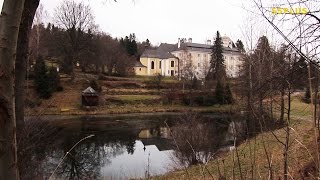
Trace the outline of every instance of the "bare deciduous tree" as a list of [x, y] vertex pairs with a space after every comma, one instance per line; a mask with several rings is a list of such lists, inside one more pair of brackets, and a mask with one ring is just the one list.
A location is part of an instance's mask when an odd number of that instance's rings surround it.
[[91, 8], [89, 6], [82, 3], [77, 3], [74, 1], [69, 1], [65, 0], [58, 8], [56, 8], [54, 17], [56, 20], [58, 25], [62, 28], [66, 30], [68, 36], [67, 39], [68, 44], [66, 47], [67, 49], [65, 53], [67, 54], [66, 62], [70, 68], [70, 74], [72, 75], [72, 79], [74, 79], [74, 73], [73, 66], [75, 62], [79, 60], [79, 53], [82, 48], [81, 41], [83, 33], [88, 31], [94, 27], [94, 19]]

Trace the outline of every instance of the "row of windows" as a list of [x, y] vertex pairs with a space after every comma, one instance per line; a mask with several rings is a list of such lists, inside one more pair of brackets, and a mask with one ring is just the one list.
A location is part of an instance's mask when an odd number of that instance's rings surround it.
[[[155, 67], [155, 62], [153, 61], [151, 61], [151, 69], [154, 69]], [[174, 67], [174, 61], [171, 61], [171, 67]], [[159, 69], [161, 69], [161, 60], [159, 63]]]

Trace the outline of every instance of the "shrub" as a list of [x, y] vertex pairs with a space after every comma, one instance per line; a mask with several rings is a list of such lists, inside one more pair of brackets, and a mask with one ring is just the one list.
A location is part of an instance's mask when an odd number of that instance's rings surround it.
[[48, 77], [49, 85], [51, 92], [53, 92], [58, 91], [58, 87], [60, 87], [60, 78], [58, 73], [56, 69], [57, 68], [53, 68], [53, 67], [49, 69]]
[[50, 87], [49, 80], [47, 73], [47, 68], [43, 59], [42, 56], [39, 56], [36, 61], [34, 72], [35, 76], [34, 80], [37, 94], [38, 94], [40, 98], [42, 98], [47, 99], [51, 97], [52, 93], [52, 91]]
[[95, 91], [100, 92], [102, 91], [102, 89], [98, 81], [94, 79], [90, 81], [90, 87], [94, 89]]
[[307, 103], [311, 103], [311, 100], [310, 89], [311, 88], [307, 87], [303, 98], [302, 99], [303, 102]]
[[213, 96], [205, 96], [204, 99], [204, 106], [210, 106], [218, 103], [217, 102], [217, 101], [215, 97]]

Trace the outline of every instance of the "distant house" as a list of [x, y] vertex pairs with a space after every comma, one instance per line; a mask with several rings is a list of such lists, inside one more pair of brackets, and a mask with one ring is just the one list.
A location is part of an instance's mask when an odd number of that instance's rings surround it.
[[[162, 43], [157, 49], [153, 50], [148, 49], [142, 54], [140, 58], [140, 62], [146, 67], [146, 70], [139, 73], [139, 75], [144, 75], [151, 76], [159, 73], [164, 76], [174, 76], [183, 75], [184, 71], [186, 71], [186, 68], [191, 68], [193, 73], [197, 78], [201, 79], [205, 78], [209, 70], [210, 66], [211, 53], [213, 45], [209, 39], [205, 44], [193, 43], [191, 38], [188, 39], [188, 42], [185, 38], [179, 39], [177, 44], [170, 44]], [[223, 36], [222, 39], [224, 49], [223, 54], [225, 60], [226, 72], [228, 77], [238, 77], [240, 68], [242, 62], [241, 58], [242, 56], [238, 49], [232, 46], [232, 42], [230, 38], [226, 36]]]
[[174, 56], [171, 52], [177, 49], [176, 45], [163, 43], [156, 49], [148, 49], [144, 51], [140, 58], [140, 61], [142, 65], [146, 66], [146, 71], [140, 75], [146, 75], [150, 76], [158, 74], [160, 74], [164, 76], [177, 76], [178, 74], [178, 58]]
[[82, 106], [85, 107], [89, 107], [98, 106], [99, 104], [99, 97], [98, 92], [93, 89], [94, 88], [89, 87], [83, 91], [82, 92]]

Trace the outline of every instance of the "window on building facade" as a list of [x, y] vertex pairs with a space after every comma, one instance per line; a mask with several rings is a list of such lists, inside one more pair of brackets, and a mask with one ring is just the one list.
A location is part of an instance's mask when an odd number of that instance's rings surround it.
[[139, 71], [141, 71], [141, 68], [139, 68]]
[[206, 60], [207, 60], [207, 55], [205, 54], [203, 54], [203, 59]]
[[154, 61], [151, 61], [151, 69], [154, 69]]
[[171, 61], [171, 67], [174, 67], [174, 61]]
[[198, 63], [198, 67], [200, 67], [200, 63]]
[[161, 61], [159, 61], [159, 69], [161, 69]]

